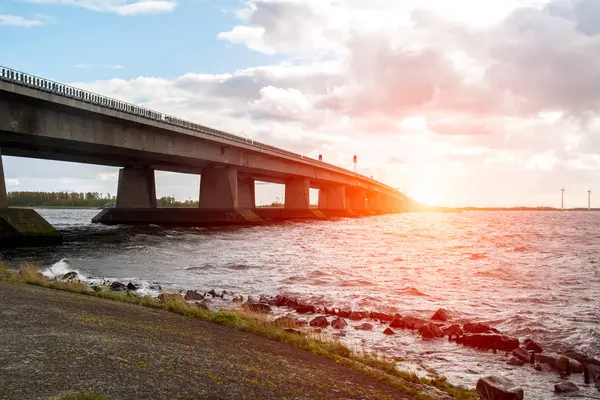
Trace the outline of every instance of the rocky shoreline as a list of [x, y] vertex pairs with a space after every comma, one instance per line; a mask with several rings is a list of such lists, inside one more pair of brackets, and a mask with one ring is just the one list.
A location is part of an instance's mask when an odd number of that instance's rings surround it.
[[[175, 300], [185, 301], [206, 310], [235, 309], [272, 316], [272, 321], [288, 332], [300, 335], [315, 334], [325, 334], [333, 337], [344, 338], [349, 329], [379, 332], [384, 335], [396, 335], [400, 329], [420, 336], [425, 340], [441, 340], [445, 338], [450, 342], [482, 351], [495, 353], [502, 352], [511, 357], [507, 364], [519, 368], [534, 368], [538, 371], [557, 374], [564, 380], [576, 374], [582, 374], [581, 382], [585, 385], [595, 385], [600, 392], [600, 360], [594, 359], [575, 351], [567, 351], [556, 354], [544, 352], [543, 347], [528, 337], [524, 340], [504, 334], [497, 329], [485, 324], [477, 322], [457, 323], [453, 313], [443, 308], [438, 309], [428, 320], [416, 316], [386, 313], [373, 310], [352, 310], [309, 304], [293, 297], [280, 295], [274, 297], [262, 296], [257, 297], [241, 295], [224, 291], [217, 293], [214, 289], [206, 292], [190, 290], [177, 293], [161, 291], [161, 286], [154, 288], [162, 292], [156, 298], [163, 302]], [[506, 378], [494, 376], [486, 376], [478, 380], [477, 390], [485, 398], [494, 399], [498, 398], [523, 399], [523, 390]], [[136, 295], [139, 286], [131, 282], [126, 283], [105, 281], [102, 285], [87, 285], [93, 291], [108, 290]], [[556, 393], [577, 393], [580, 389], [574, 382], [566, 381], [555, 385], [554, 389]], [[73, 281], [78, 279], [77, 272], [73, 271], [64, 275], [61, 280]], [[274, 317], [283, 311], [283, 315]]]

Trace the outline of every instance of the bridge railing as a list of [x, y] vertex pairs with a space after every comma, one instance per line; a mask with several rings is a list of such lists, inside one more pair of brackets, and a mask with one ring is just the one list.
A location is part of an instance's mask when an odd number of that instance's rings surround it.
[[46, 92], [56, 95], [81, 101], [102, 107], [157, 121], [174, 126], [176, 126], [216, 137], [224, 138], [238, 143], [242, 143], [249, 146], [267, 150], [296, 159], [305, 163], [309, 163], [318, 167], [325, 167], [345, 174], [349, 174], [359, 177], [364, 180], [396, 190], [371, 178], [325, 162], [320, 161], [260, 142], [214, 129], [189, 121], [184, 120], [170, 115], [152, 110], [74, 87], [9, 68], [0, 66], [0, 80]]

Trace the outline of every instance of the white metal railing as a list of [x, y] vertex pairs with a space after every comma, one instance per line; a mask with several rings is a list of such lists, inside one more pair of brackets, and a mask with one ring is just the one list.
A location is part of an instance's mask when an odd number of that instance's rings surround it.
[[0, 66], [0, 81], [5, 81], [22, 86], [77, 100], [141, 117], [216, 137], [227, 139], [232, 141], [261, 149], [265, 149], [318, 167], [323, 167], [349, 175], [355, 176], [367, 181], [380, 185], [392, 190], [396, 190], [380, 182], [365, 176], [340, 167], [259, 142], [217, 130], [192, 122], [180, 119], [167, 114], [151, 110], [132, 104], [94, 93], [50, 80], [25, 73], [6, 67]]

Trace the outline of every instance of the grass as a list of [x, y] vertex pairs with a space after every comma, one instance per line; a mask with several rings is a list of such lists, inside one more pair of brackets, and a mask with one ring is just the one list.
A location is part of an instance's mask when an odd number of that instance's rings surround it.
[[[241, 311], [208, 311], [186, 302], [182, 299], [162, 302], [155, 298], [135, 296], [127, 293], [108, 290], [93, 291], [86, 285], [78, 281], [66, 282], [48, 279], [40, 273], [38, 268], [30, 264], [21, 265], [19, 270], [10, 270], [0, 263], [0, 280], [18, 284], [26, 284], [140, 305], [164, 310], [189, 317], [196, 318], [265, 337], [310, 351], [315, 354], [331, 359], [342, 365], [348, 366], [389, 385], [418, 399], [433, 399], [431, 395], [424, 393], [426, 386], [436, 388], [458, 400], [478, 399], [478, 394], [473, 390], [449, 384], [445, 377], [439, 376], [424, 378], [397, 368], [395, 361], [383, 355], [352, 350], [338, 340], [325, 340], [319, 337], [289, 333], [263, 315]], [[71, 399], [80, 399], [99, 400], [103, 397], [75, 397]]]
[[108, 398], [104, 396], [95, 394], [93, 393], [74, 393], [76, 394], [71, 394], [59, 397], [55, 397], [51, 399], [53, 400], [108, 400]]

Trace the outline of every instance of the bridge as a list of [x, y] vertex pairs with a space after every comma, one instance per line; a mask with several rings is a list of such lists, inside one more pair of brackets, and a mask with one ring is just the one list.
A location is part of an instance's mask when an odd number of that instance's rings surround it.
[[[8, 68], [0, 67], [0, 242], [22, 244], [59, 241], [59, 234], [33, 210], [9, 209], [7, 199], [1, 155], [76, 162], [120, 167], [116, 207], [104, 210], [92, 221], [107, 224], [132, 224], [139, 223], [200, 225], [209, 224], [255, 223], [267, 220], [316, 219], [339, 217], [352, 217], [409, 211], [417, 204], [396, 189], [368, 177], [331, 164], [155, 111]], [[200, 178], [199, 208], [195, 209], [157, 209], [154, 170], [199, 174]], [[260, 208], [255, 205], [255, 181], [285, 184], [284, 208]], [[310, 207], [309, 188], [319, 189], [318, 208]]]

